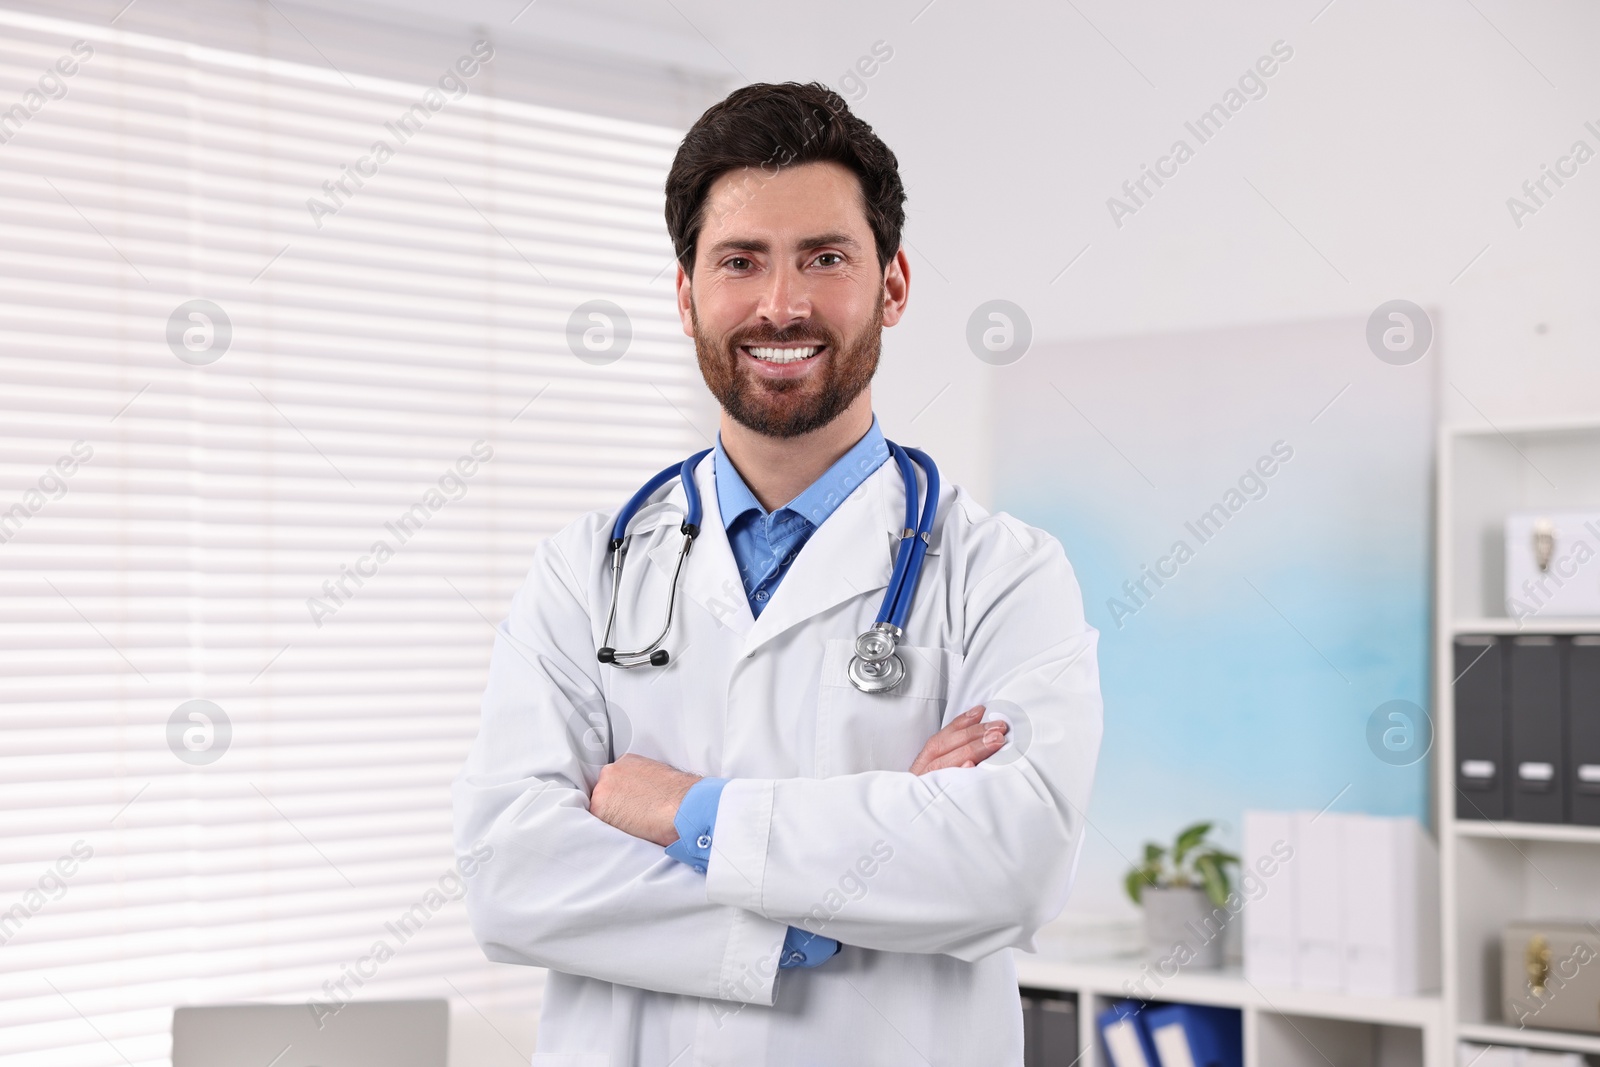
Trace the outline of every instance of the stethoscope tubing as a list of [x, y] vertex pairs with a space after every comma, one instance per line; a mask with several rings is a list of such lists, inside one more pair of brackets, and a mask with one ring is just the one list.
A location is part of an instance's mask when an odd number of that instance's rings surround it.
[[877, 625], [890, 622], [897, 599], [897, 595], [912, 557], [910, 541], [914, 536], [918, 523], [915, 488], [917, 483], [911, 459], [902, 447], [890, 442], [891, 457], [898, 467], [906, 490], [905, 519], [886, 593], [874, 622]]
[[[701, 495], [694, 479], [694, 468], [713, 450], [708, 448], [689, 456], [683, 463], [665, 468], [644, 484], [616, 514], [610, 543], [613, 570], [611, 603], [598, 660], [623, 668], [666, 665], [671, 656], [660, 647], [669, 635], [682, 571], [687, 556], [699, 532], [703, 513]], [[619, 604], [628, 524], [647, 499], [675, 476], [681, 481], [686, 497], [685, 519], [680, 528], [684, 539], [673, 574], [663, 629], [652, 643], [636, 651], [621, 651], [609, 646]], [[936, 465], [924, 451], [885, 441], [905, 485], [905, 520], [890, 579], [873, 627], [889, 640], [873, 657], [876, 664], [890, 666], [880, 661], [893, 660], [897, 676], [875, 687], [875, 691], [897, 685], [903, 671], [892, 652], [907, 622], [937, 513], [940, 481]], [[918, 498], [915, 468], [921, 466], [926, 480], [920, 516], [917, 509]]]
[[[682, 570], [687, 556], [699, 532], [702, 515], [701, 495], [693, 477], [694, 467], [713, 450], [708, 448], [691, 455], [680, 464], [667, 467], [654, 476], [633, 495], [618, 513], [613, 526], [611, 546], [613, 576], [611, 602], [603, 643], [597, 655], [601, 662], [628, 669], [646, 665], [664, 666], [671, 657], [660, 647], [669, 634]], [[663, 629], [652, 642], [639, 650], [625, 651], [610, 647], [610, 639], [614, 626], [620, 595], [623, 560], [626, 554], [626, 527], [647, 498], [674, 477], [679, 478], [686, 496], [686, 515], [680, 529], [684, 538], [674, 570], [669, 590], [669, 599]]]
[[[904, 474], [913, 459], [923, 469], [927, 482], [922, 512], [910, 540], [908, 563], [900, 571], [898, 584], [893, 586], [893, 602], [886, 605], [888, 614], [877, 621], [885, 621], [903, 631], [908, 620], [916, 586], [920, 577], [938, 504], [940, 481], [936, 465], [926, 453], [914, 448], [904, 448], [895, 444], [896, 451], [908, 457], [901, 466]], [[914, 513], [916, 480], [913, 474], [906, 478], [908, 506], [908, 518]], [[907, 547], [903, 539], [898, 555], [905, 552]], [[884, 609], [880, 609], [880, 616], [884, 616]], [[908, 521], [907, 529], [913, 529]]]
[[695, 453], [680, 463], [667, 467], [655, 475], [636, 492], [619, 511], [613, 525], [612, 538], [612, 549], [616, 549], [625, 541], [627, 525], [648, 497], [673, 478], [679, 478], [686, 496], [686, 513], [684, 525], [693, 527], [695, 532], [691, 536], [697, 536], [702, 517], [702, 506], [700, 493], [692, 475], [693, 468], [713, 450], [708, 448]]

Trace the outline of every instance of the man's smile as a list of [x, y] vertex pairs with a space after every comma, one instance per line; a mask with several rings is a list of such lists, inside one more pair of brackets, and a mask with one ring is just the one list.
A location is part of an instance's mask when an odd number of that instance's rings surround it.
[[807, 374], [819, 361], [827, 346], [821, 343], [812, 343], [775, 345], [771, 344], [738, 345], [738, 350], [764, 378], [793, 378]]
[[810, 344], [784, 345], [741, 345], [740, 350], [756, 359], [777, 364], [789, 364], [813, 357], [826, 346], [817, 342]]

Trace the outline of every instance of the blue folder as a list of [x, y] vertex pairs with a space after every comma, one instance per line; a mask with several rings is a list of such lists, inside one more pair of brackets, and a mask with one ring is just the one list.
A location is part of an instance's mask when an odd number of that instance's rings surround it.
[[1136, 1001], [1124, 1000], [1114, 1003], [1097, 1017], [1097, 1025], [1110, 1067], [1161, 1067], [1144, 1020], [1148, 1007]]
[[1154, 1049], [1160, 1067], [1242, 1067], [1242, 1013], [1235, 1009], [1174, 1004], [1147, 1008], [1142, 1019]]

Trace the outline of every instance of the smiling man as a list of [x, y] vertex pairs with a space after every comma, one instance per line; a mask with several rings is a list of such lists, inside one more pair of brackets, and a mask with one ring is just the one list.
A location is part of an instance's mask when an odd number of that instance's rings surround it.
[[[667, 179], [667, 224], [678, 254], [677, 304], [707, 386], [723, 410], [717, 442], [686, 469], [705, 506], [697, 530], [682, 480], [652, 487], [627, 525], [627, 567], [613, 571], [613, 512], [585, 514], [541, 546], [495, 642], [479, 737], [455, 785], [457, 852], [493, 847], [468, 887], [468, 915], [490, 959], [550, 968], [534, 1062], [580, 1067], [928, 1063], [1020, 1066], [1023, 1028], [1012, 953], [1062, 910], [1075, 870], [1102, 726], [1094, 630], [1085, 624], [1078, 586], [1059, 543], [1043, 532], [981, 506], [885, 439], [870, 404], [883, 329], [899, 322], [908, 304], [910, 272], [900, 241], [905, 196], [893, 153], [823, 85], [747, 85], [707, 111], [685, 137]], [[856, 634], [890, 635], [903, 676], [888, 688], [866, 685]], [[874, 626], [897, 588], [899, 625]], [[923, 510], [929, 533], [912, 537]]]

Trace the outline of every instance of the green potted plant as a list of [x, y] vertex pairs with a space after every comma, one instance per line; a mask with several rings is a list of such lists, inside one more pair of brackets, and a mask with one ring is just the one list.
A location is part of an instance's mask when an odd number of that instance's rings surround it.
[[1132, 900], [1143, 908], [1147, 950], [1151, 962], [1215, 970], [1222, 965], [1222, 931], [1232, 913], [1226, 906], [1232, 891], [1229, 868], [1238, 866], [1238, 857], [1222, 850], [1207, 840], [1214, 824], [1202, 821], [1180, 831], [1170, 849], [1154, 843], [1146, 843], [1143, 862], [1128, 871], [1124, 887]]

